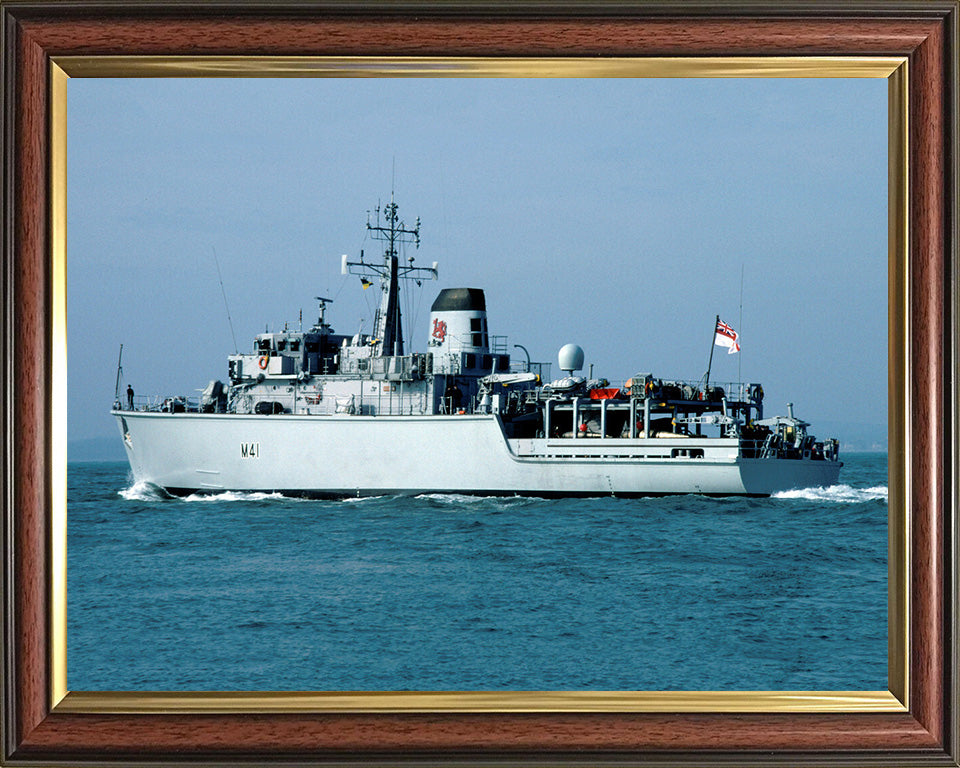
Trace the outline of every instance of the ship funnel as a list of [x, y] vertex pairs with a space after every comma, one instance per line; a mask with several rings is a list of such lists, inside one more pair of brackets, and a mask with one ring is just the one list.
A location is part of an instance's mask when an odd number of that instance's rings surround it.
[[574, 371], [583, 369], [584, 359], [584, 352], [580, 346], [571, 343], [563, 346], [559, 351], [558, 356], [560, 369], [569, 374]]
[[430, 317], [429, 344], [431, 351], [436, 352], [489, 354], [489, 346], [485, 297], [482, 289], [472, 288], [443, 289], [432, 304]]

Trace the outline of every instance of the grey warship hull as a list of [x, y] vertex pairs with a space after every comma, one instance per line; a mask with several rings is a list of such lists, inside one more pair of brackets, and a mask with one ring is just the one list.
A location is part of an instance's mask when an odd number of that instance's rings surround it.
[[717, 384], [710, 379], [714, 345], [739, 352], [738, 334], [717, 316], [707, 372], [700, 382], [666, 381], [648, 373], [637, 373], [620, 386], [574, 374], [584, 368], [584, 350], [572, 343], [561, 347], [558, 360], [565, 377], [549, 381], [550, 364], [512, 361], [505, 337], [490, 335], [483, 289], [443, 288], [431, 306], [426, 351], [406, 353], [400, 309], [400, 284], [438, 278], [437, 262], [423, 268], [399, 253], [404, 244], [418, 247], [420, 224], [405, 226], [392, 199], [366, 226], [371, 237], [386, 244], [381, 262], [342, 256], [341, 273], [358, 276], [364, 289], [379, 281], [381, 298], [371, 333], [337, 334], [326, 320], [327, 299], [318, 296], [319, 317], [312, 327], [257, 333], [251, 349], [228, 356], [227, 381], [211, 380], [201, 395], [136, 400], [130, 385], [125, 408], [121, 402], [121, 367], [118, 363], [115, 415], [135, 480], [181, 494], [256, 491], [331, 497], [432, 493], [553, 496], [698, 494], [763, 496], [790, 489], [835, 484], [841, 467], [837, 439], [817, 440], [788, 405], [787, 416], [763, 417], [763, 387], [756, 383]]
[[260, 491], [325, 498], [398, 494], [453, 493], [480, 495], [585, 496], [635, 496], [684, 494], [765, 496], [793, 488], [835, 485], [841, 462], [805, 459], [743, 458], [738, 439], [688, 438], [678, 450], [678, 440], [666, 438], [542, 438], [512, 439], [505, 436], [501, 421], [496, 414], [401, 416], [328, 415], [324, 416], [115, 412], [134, 477], [175, 494]]

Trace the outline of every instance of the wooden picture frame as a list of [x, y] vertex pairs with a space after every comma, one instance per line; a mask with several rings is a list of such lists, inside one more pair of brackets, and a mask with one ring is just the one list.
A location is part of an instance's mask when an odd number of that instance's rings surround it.
[[[0, 1], [3, 30], [4, 472], [4, 593], [3, 762], [20, 765], [60, 762], [348, 763], [657, 764], [958, 764], [957, 595], [957, 125], [957, 3], [819, 3], [706, 5], [544, 4], [290, 4], [156, 2], [127, 4]], [[903, 384], [891, 379], [891, 403], [902, 393], [906, 419], [891, 418], [891, 451], [900, 446], [904, 477], [899, 480], [907, 536], [891, 541], [891, 554], [903, 549], [904, 595], [892, 588], [892, 611], [905, 629], [903, 664], [891, 657], [891, 698], [902, 705], [769, 711], [763, 704], [721, 708], [683, 696], [642, 710], [590, 705], [512, 707], [496, 694], [483, 707], [403, 706], [288, 707], [262, 694], [236, 695], [218, 704], [176, 695], [145, 700], [63, 698], [57, 670], [65, 669], [64, 650], [53, 635], [64, 606], [52, 604], [64, 558], [49, 542], [64, 513], [62, 437], [53, 431], [63, 378], [59, 310], [64, 282], [51, 253], [63, 248], [62, 202], [51, 180], [67, 139], [50, 116], [64, 87], [56, 62], [67, 56], [94, 60], [107, 56], [197, 57], [224, 62], [236, 57], [704, 57], [903, 57], [906, 65], [889, 85], [907, 104], [905, 121], [890, 128], [904, 131], [906, 178], [891, 187], [891, 238], [902, 238], [910, 269], [891, 276], [891, 295], [902, 293], [904, 339], [891, 344], [891, 361], [906, 371]]]

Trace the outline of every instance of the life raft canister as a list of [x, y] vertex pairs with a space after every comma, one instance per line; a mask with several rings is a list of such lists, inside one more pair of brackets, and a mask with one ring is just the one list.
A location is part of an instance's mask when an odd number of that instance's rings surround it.
[[268, 357], [264, 356], [259, 358], [258, 365], [261, 370], [266, 370], [268, 363]]

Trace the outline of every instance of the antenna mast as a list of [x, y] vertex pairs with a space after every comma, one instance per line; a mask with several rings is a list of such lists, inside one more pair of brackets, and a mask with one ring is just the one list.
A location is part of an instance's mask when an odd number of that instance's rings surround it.
[[413, 257], [409, 257], [407, 265], [400, 265], [398, 247], [403, 244], [411, 243], [418, 249], [420, 244], [420, 220], [418, 216], [414, 228], [407, 228], [403, 221], [399, 219], [398, 207], [391, 193], [391, 202], [383, 208], [384, 223], [381, 223], [381, 207], [377, 205], [375, 223], [372, 223], [368, 214], [367, 230], [372, 233], [371, 238], [385, 242], [384, 261], [379, 265], [363, 261], [363, 254], [358, 262], [349, 261], [346, 255], [342, 258], [342, 274], [358, 274], [362, 278], [379, 276], [382, 294], [381, 303], [376, 314], [373, 334], [378, 343], [378, 356], [403, 355], [403, 338], [400, 305], [398, 298], [400, 279], [417, 279], [429, 275], [433, 280], [438, 276], [437, 261], [430, 267], [413, 267]]
[[223, 283], [218, 259], [215, 248], [212, 247], [214, 257], [217, 270], [219, 283], [221, 290], [224, 302], [231, 334], [234, 344], [235, 349], [234, 354], [237, 354], [238, 349], [233, 325]]
[[121, 344], [118, 359], [117, 374], [116, 378], [115, 393], [115, 399], [119, 400], [120, 396], [120, 385], [122, 377], [122, 356], [123, 344]]
[[[744, 266], [742, 262], [741, 267], [741, 273], [740, 288], [739, 305], [738, 328], [742, 334], [742, 318], [743, 296]], [[743, 384], [742, 381], [742, 352], [738, 357], [738, 383], [742, 391]], [[742, 393], [741, 395], [741, 401], [743, 398]]]

